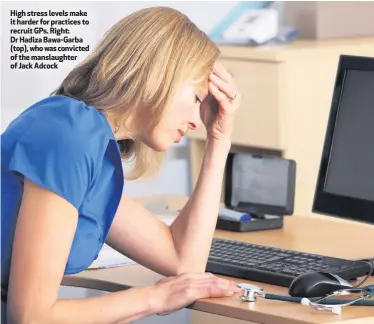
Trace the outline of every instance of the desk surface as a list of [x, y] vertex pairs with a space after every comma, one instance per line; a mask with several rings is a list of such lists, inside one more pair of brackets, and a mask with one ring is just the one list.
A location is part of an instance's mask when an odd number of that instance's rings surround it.
[[[374, 226], [358, 223], [337, 221], [328, 217], [324, 219], [316, 217], [291, 216], [285, 218], [284, 228], [270, 231], [246, 233], [233, 233], [217, 230], [215, 236], [288, 249], [321, 254], [350, 259], [360, 259], [374, 256], [373, 244], [374, 232]], [[299, 304], [258, 299], [255, 303], [246, 303], [240, 302], [237, 295], [228, 298], [202, 299], [197, 301], [189, 307], [191, 309], [258, 323], [296, 324], [327, 323], [367, 324], [374, 323], [374, 307], [350, 306], [345, 308], [340, 315], [317, 311]], [[62, 285], [82, 287], [113, 292], [135, 286], [153, 285], [159, 280], [161, 276], [139, 265], [130, 265], [111, 269], [87, 270], [76, 275], [65, 276]], [[287, 294], [287, 288], [260, 283], [252, 282], [264, 288], [267, 293]], [[187, 199], [182, 197], [167, 197], [171, 208], [181, 208]], [[374, 284], [374, 277], [371, 277], [366, 283]], [[251, 282], [251, 281], [234, 278], [238, 282]], [[141, 201], [149, 201], [149, 197]]]

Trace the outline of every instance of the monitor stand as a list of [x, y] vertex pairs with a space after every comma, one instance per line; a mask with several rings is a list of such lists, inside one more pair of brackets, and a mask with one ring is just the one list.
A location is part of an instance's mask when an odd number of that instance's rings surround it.
[[269, 215], [262, 215], [254, 214], [256, 215], [251, 214], [252, 216], [251, 221], [241, 221], [241, 222], [222, 219], [218, 218], [217, 220], [216, 229], [231, 231], [238, 232], [247, 232], [269, 230], [278, 229], [283, 228], [283, 216]]

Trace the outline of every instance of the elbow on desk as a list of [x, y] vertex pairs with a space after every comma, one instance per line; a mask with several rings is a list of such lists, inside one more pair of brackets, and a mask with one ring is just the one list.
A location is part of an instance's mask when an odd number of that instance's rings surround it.
[[9, 311], [8, 311], [6, 324], [42, 324], [46, 323], [45, 321], [41, 320], [38, 316], [34, 316], [34, 314], [25, 314], [27, 313], [19, 314], [13, 314], [15, 313], [9, 314]]
[[32, 305], [29, 307], [23, 307], [18, 305], [13, 307], [7, 304], [6, 317], [6, 323], [9, 324], [46, 324], [51, 322], [48, 319], [48, 311], [40, 311], [36, 312], [34, 307]]

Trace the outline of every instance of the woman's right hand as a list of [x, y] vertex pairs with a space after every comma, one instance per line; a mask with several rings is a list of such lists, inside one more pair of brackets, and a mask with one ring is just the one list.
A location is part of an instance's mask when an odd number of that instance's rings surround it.
[[155, 314], [162, 315], [166, 315], [183, 308], [191, 304], [196, 300], [201, 298], [218, 297], [224, 297], [231, 296], [240, 290], [233, 281], [224, 279], [217, 277], [210, 273], [193, 274], [185, 273], [180, 275], [172, 277], [168, 277], [161, 280], [154, 286], [152, 286], [152, 292], [151, 303]]

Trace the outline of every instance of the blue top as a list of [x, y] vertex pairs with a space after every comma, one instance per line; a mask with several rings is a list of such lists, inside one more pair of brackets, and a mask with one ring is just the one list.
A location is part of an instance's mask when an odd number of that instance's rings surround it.
[[17, 117], [7, 128], [1, 137], [1, 241], [2, 283], [6, 285], [8, 281], [14, 229], [23, 193], [23, 181], [24, 177], [64, 198], [78, 209], [79, 215], [77, 227], [64, 274], [76, 273], [85, 269], [96, 259], [109, 231], [121, 197], [124, 183], [120, 152], [112, 130], [104, 114], [95, 108], [77, 100], [61, 95], [57, 95], [42, 100], [34, 104]]

